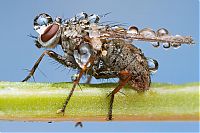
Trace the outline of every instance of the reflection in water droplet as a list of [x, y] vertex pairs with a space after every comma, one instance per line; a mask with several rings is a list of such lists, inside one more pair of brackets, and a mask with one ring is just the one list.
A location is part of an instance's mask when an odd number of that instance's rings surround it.
[[170, 48], [171, 44], [166, 42], [167, 43], [163, 43], [163, 47], [166, 49]]
[[149, 70], [151, 73], [151, 74], [155, 74], [157, 72], [158, 68], [158, 62], [156, 60], [149, 58], [147, 58], [147, 59]]
[[35, 17], [34, 22], [34, 28], [36, 31], [37, 32], [40, 34], [43, 34], [45, 30], [46, 30], [49, 25], [53, 23], [53, 21], [51, 17], [52, 16], [50, 16], [47, 14], [43, 13]]
[[133, 26], [129, 27], [129, 28], [127, 32], [127, 33], [132, 34], [138, 34], [139, 32], [138, 28], [134, 26]]
[[72, 82], [73, 81], [77, 80], [77, 79], [79, 75], [80, 74], [73, 74], [71, 77]]
[[79, 20], [77, 21], [84, 19], [85, 19], [89, 16], [84, 12], [80, 12], [82, 13], [76, 14], [76, 20]]
[[160, 45], [160, 43], [158, 42], [151, 42], [151, 43], [153, 47], [158, 48]]
[[[92, 52], [90, 47], [88, 43], [84, 43], [80, 44], [80, 45], [78, 50], [74, 50], [74, 56], [75, 60], [80, 67], [83, 68], [86, 63], [88, 62]], [[90, 65], [89, 63], [88, 66]]]
[[61, 24], [62, 22], [62, 18], [60, 17], [56, 17], [55, 20], [56, 22]]
[[177, 49], [181, 47], [181, 44], [179, 43], [173, 43], [172, 45], [174, 49]]
[[98, 23], [100, 18], [99, 17], [99, 16], [95, 14], [91, 14], [88, 18], [89, 22], [92, 23]]
[[141, 30], [140, 33], [142, 35], [145, 37], [153, 38], [157, 35], [156, 34], [152, 29], [148, 28], [145, 28]]
[[167, 29], [163, 28], [162, 28], [158, 30], [157, 30], [156, 34], [158, 35], [156, 36], [162, 36], [169, 35], [169, 33]]

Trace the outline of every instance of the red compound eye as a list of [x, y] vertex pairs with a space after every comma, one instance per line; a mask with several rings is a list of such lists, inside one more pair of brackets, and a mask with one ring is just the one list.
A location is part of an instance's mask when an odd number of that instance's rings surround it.
[[41, 36], [41, 40], [44, 42], [45, 42], [49, 41], [53, 36], [54, 38], [54, 36], [57, 32], [59, 29], [59, 25], [57, 24], [52, 24], [54, 25], [50, 25], [44, 32]]

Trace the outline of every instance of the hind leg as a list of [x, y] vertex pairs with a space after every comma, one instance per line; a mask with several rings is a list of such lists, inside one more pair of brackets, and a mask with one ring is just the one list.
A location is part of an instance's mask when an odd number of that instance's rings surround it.
[[121, 89], [122, 89], [131, 78], [131, 73], [127, 71], [122, 71], [119, 73], [119, 77], [120, 81], [119, 79], [119, 85], [107, 96], [110, 96], [110, 102], [109, 109], [108, 113], [107, 120], [112, 120], [112, 112], [114, 99], [114, 95]]

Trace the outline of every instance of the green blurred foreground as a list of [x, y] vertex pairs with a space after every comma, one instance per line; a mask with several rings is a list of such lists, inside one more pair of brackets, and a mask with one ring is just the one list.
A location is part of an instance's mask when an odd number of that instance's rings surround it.
[[[105, 121], [107, 115], [109, 103], [109, 97], [106, 97], [117, 84], [110, 83], [102, 84], [80, 84], [80, 87], [77, 87], [66, 109], [65, 115], [56, 114], [56, 111], [63, 106], [62, 105], [72, 86], [72, 83], [33, 83], [11, 82], [0, 82], [0, 120], [11, 120], [34, 121], [62, 121], [66, 120], [81, 121]], [[144, 120], [199, 120], [199, 83], [193, 83], [178, 85], [158, 83], [153, 83], [149, 91], [142, 94], [138, 94], [127, 86], [120, 91], [126, 94], [116, 93], [113, 109], [113, 120], [129, 121]]]

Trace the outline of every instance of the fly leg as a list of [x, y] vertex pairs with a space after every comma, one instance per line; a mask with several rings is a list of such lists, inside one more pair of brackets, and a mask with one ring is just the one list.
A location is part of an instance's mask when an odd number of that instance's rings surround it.
[[131, 76], [130, 72], [126, 71], [122, 71], [119, 73], [119, 77], [120, 81], [119, 79], [119, 85], [107, 96], [110, 96], [110, 102], [109, 109], [108, 113], [107, 120], [112, 120], [112, 111], [114, 99], [114, 95], [121, 89], [122, 89], [131, 78]]
[[91, 83], [92, 75], [88, 75], [90, 76], [87, 76], [87, 81], [84, 83], [89, 84]]
[[30, 79], [31, 77], [32, 76], [33, 76], [41, 61], [45, 55], [47, 55], [52, 58], [59, 62], [60, 63], [66, 66], [69, 66], [74, 67], [73, 64], [74, 63], [70, 63], [72, 62], [66, 60], [66, 58], [52, 51], [48, 50], [46, 50], [46, 52], [45, 50], [36, 62], [33, 67], [30, 71], [30, 72], [27, 77], [23, 80], [21, 81], [24, 82]]
[[64, 103], [62, 108], [58, 110], [57, 109], [57, 114], [63, 113], [62, 114], [64, 115], [66, 107], [71, 97], [72, 96], [75, 89], [77, 85], [78, 85], [81, 78], [84, 73], [86, 72], [88, 64], [90, 63], [92, 65], [94, 60], [91, 56], [88, 61], [82, 68], [78, 76], [73, 82], [73, 86], [68, 96], [65, 101], [65, 103]]

